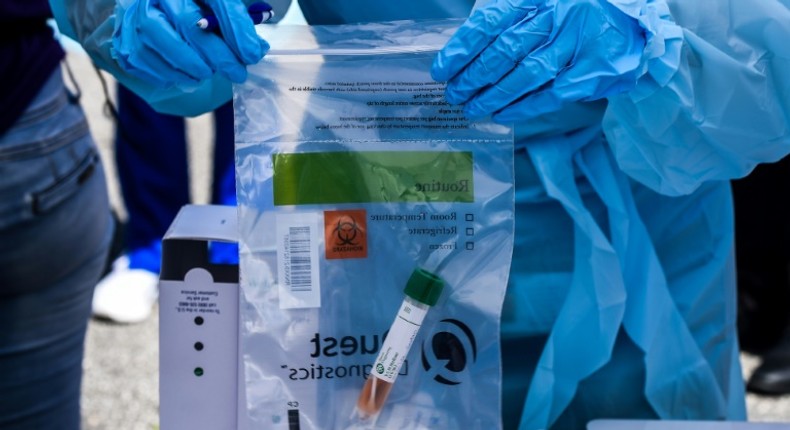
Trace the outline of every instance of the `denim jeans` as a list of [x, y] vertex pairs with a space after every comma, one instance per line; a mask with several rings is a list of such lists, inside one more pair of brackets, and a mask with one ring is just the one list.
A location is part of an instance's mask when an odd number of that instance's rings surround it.
[[104, 172], [81, 107], [66, 91], [59, 68], [52, 75], [20, 119], [0, 139], [0, 429], [78, 429], [80, 425], [80, 387], [85, 334], [91, 311], [92, 294], [106, 260], [112, 229]]

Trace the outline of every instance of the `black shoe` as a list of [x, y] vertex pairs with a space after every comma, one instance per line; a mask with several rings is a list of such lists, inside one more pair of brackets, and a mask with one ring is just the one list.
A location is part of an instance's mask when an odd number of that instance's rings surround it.
[[765, 355], [762, 362], [752, 374], [747, 384], [747, 390], [754, 393], [769, 395], [781, 395], [790, 394], [790, 339], [784, 339], [782, 342]]

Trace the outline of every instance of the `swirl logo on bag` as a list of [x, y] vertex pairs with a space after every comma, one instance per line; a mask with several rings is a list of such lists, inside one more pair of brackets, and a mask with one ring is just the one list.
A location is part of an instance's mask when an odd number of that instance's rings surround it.
[[467, 325], [456, 319], [443, 319], [439, 324], [439, 331], [435, 333], [429, 341], [423, 344], [421, 359], [423, 367], [428, 373], [433, 375], [433, 380], [446, 385], [460, 385], [459, 374], [465, 370], [469, 364], [474, 362], [477, 357], [477, 346], [474, 334]]

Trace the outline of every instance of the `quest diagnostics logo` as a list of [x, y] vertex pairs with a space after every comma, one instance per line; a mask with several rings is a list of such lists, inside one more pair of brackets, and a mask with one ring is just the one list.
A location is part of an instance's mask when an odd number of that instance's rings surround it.
[[443, 319], [437, 325], [437, 330], [431, 338], [423, 343], [421, 359], [423, 368], [435, 381], [447, 385], [459, 385], [462, 380], [462, 373], [472, 364], [476, 361], [477, 349], [476, 340], [472, 331], [467, 325], [456, 319]]
[[345, 210], [343, 211], [324, 211], [325, 238], [326, 258], [331, 259], [367, 258], [367, 243], [366, 210]]

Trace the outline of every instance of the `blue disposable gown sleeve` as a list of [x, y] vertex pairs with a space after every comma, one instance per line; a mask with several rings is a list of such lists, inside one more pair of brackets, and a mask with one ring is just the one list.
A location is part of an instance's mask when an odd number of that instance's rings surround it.
[[[183, 116], [194, 116], [211, 111], [230, 100], [232, 96], [231, 82], [215, 73], [210, 79], [188, 86], [183, 85], [166, 87], [156, 86], [123, 70], [115, 60], [112, 50], [112, 37], [115, 30], [116, 4], [130, 3], [132, 0], [50, 0], [50, 6], [61, 33], [79, 42], [97, 66], [110, 73], [122, 84], [144, 99], [156, 110], [162, 113]], [[271, 4], [284, 12], [290, 4], [290, 0], [276, 0]]]
[[163, 88], [149, 84], [144, 80], [129, 74], [120, 67], [113, 57], [112, 50], [112, 37], [115, 27], [115, 0], [49, 0], [52, 11], [61, 33], [79, 42], [97, 66], [110, 73], [122, 84], [144, 99], [156, 110], [162, 113], [184, 116], [195, 116], [212, 110], [229, 101], [232, 95], [231, 82], [217, 75], [192, 87], [174, 86]]
[[634, 91], [610, 97], [603, 123], [605, 133], [620, 167], [634, 179], [665, 195], [680, 195], [692, 193], [705, 181], [730, 179], [745, 176], [759, 163], [776, 161], [790, 152], [790, 43], [790, 0], [726, 0], [704, 1], [668, 0], [669, 13], [681, 32], [667, 38], [663, 55], [648, 62], [648, 73], [641, 77]]

